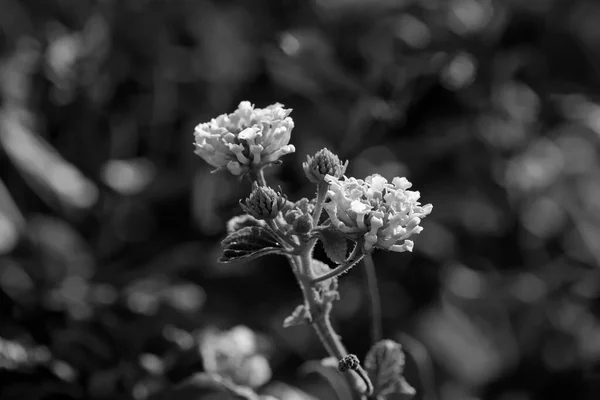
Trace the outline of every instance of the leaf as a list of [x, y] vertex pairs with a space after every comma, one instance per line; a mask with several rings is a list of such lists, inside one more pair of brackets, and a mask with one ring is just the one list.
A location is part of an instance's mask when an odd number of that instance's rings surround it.
[[401, 345], [391, 340], [382, 340], [373, 345], [366, 356], [364, 365], [367, 372], [374, 385], [374, 397], [379, 396], [385, 397], [391, 394], [402, 394], [413, 395], [417, 392], [405, 379], [403, 375], [405, 357]]
[[[316, 259], [311, 259], [311, 267], [313, 271], [317, 277], [325, 274], [331, 271], [331, 268], [325, 263]], [[326, 280], [319, 283], [318, 284], [319, 287], [323, 292], [334, 291], [337, 289], [337, 277], [335, 278], [331, 278]]]
[[278, 242], [276, 238], [265, 229], [259, 226], [248, 226], [230, 234], [221, 242], [222, 251], [222, 255], [218, 262], [227, 263], [244, 260], [247, 261], [269, 254], [278, 254], [282, 253], [284, 249]]
[[348, 248], [348, 241], [344, 234], [333, 228], [328, 228], [319, 231], [317, 235], [321, 241], [326, 254], [332, 261], [338, 264], [343, 264], [347, 258]]
[[231, 234], [244, 228], [250, 226], [256, 226], [263, 227], [267, 225], [264, 221], [256, 219], [250, 215], [246, 214], [236, 216], [232, 217], [226, 224], [228, 234]]
[[322, 377], [332, 388], [338, 399], [351, 399], [355, 398], [353, 389], [348, 385], [347, 381], [343, 375], [337, 368], [338, 364], [338, 360], [332, 357], [328, 357], [320, 361], [314, 360], [305, 362], [301, 367], [299, 371], [301, 375], [306, 376], [310, 374], [316, 374]]
[[249, 388], [243, 386], [239, 386], [228, 380], [227, 380], [216, 374], [206, 373], [198, 373], [183, 382], [167, 390], [152, 398], [152, 400], [165, 400], [173, 398], [180, 400], [193, 400], [207, 398], [229, 400], [259, 400], [260, 398], [254, 391]]
[[436, 397], [435, 393], [436, 383], [434, 372], [433, 362], [425, 345], [407, 333], [401, 332], [398, 337], [399, 341], [402, 345], [408, 355], [415, 361], [420, 379], [420, 384], [419, 386], [422, 391], [421, 396], [424, 399], [435, 399]]
[[295, 309], [290, 316], [286, 317], [283, 323], [284, 328], [310, 323], [311, 319], [310, 314], [304, 305], [299, 305]]
[[269, 384], [261, 390], [261, 395], [266, 396], [271, 396], [270, 398], [280, 399], [295, 400], [318, 400], [317, 398], [294, 386], [289, 385], [285, 383], [276, 381]]

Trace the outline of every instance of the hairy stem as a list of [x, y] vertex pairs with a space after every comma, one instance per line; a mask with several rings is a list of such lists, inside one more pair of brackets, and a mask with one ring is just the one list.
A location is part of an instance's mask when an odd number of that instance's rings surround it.
[[380, 297], [376, 273], [374, 263], [370, 252], [365, 255], [363, 260], [367, 286], [367, 296], [370, 309], [371, 325], [370, 323], [371, 331], [371, 336], [372, 344], [382, 339], [382, 321]]
[[323, 181], [318, 184], [316, 200], [315, 207], [313, 214], [313, 226], [317, 226], [323, 209], [323, 203], [325, 199], [327, 192], [329, 186], [327, 182]]
[[360, 365], [356, 368], [356, 372], [363, 381], [365, 383], [366, 387], [365, 393], [367, 396], [371, 396], [373, 394], [374, 388], [372, 383], [369, 377], [368, 378], [368, 374]]
[[249, 173], [250, 179], [254, 182], [255, 182], [260, 186], [267, 186], [266, 180], [264, 174], [263, 168], [258, 168], [260, 169], [251, 169]]
[[312, 282], [313, 285], [320, 282], [324, 281], [328, 279], [336, 277], [344, 273], [361, 260], [364, 256], [361, 249], [359, 245], [357, 245], [352, 253], [344, 264], [340, 265], [327, 273], [313, 279]]
[[[328, 354], [338, 360], [345, 357], [348, 353], [336, 332], [330, 322], [331, 303], [324, 303], [316, 298], [312, 282], [314, 274], [311, 267], [311, 248], [307, 247], [305, 251], [299, 256], [293, 257], [297, 263], [298, 275], [305, 300], [311, 316], [311, 323]], [[359, 384], [356, 380], [355, 375], [349, 374], [344, 374], [350, 386], [357, 390], [361, 391]], [[364, 380], [367, 387], [367, 392], [372, 391], [372, 385], [365, 374], [358, 374]]]

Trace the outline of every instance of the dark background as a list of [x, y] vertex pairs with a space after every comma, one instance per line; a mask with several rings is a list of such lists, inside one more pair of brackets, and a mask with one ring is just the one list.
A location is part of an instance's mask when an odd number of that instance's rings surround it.
[[[372, 0], [253, 1], [151, 0], [0, 0], [0, 351], [0, 394], [5, 398], [41, 399], [52, 398], [142, 399], [203, 369], [197, 347], [181, 348], [164, 330], [176, 327], [194, 339], [204, 329], [245, 324], [259, 332], [267, 342], [275, 380], [296, 384], [308, 391], [318, 383], [305, 381], [295, 373], [304, 360], [326, 356], [310, 327], [281, 328], [282, 322], [302, 298], [284, 258], [268, 257], [237, 266], [216, 263], [227, 219], [241, 212], [237, 201], [248, 193], [250, 184], [225, 173], [209, 174], [210, 167], [193, 154], [193, 127], [248, 100], [261, 108], [278, 101], [293, 109], [295, 154], [284, 157], [284, 165], [267, 171], [270, 185], [280, 185], [291, 199], [313, 195], [314, 188], [303, 176], [301, 161], [325, 145], [350, 163], [347, 174], [359, 178], [377, 172], [388, 178], [405, 175], [433, 208], [412, 253], [375, 253], [382, 298], [385, 336], [399, 341], [408, 334], [425, 345], [435, 366], [435, 387], [440, 399], [597, 399], [600, 394], [598, 359], [600, 354], [600, 164], [597, 156], [600, 127], [600, 3], [593, 0]], [[362, 357], [370, 346], [363, 271], [359, 265], [340, 280], [341, 300], [335, 303], [334, 322], [351, 351]], [[409, 355], [405, 374], [423, 399], [421, 361]], [[162, 367], [149, 372], [139, 357], [154, 354]]]

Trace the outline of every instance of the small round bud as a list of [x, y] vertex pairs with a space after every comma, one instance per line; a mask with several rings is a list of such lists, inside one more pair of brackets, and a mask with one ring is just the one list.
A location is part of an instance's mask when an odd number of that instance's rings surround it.
[[313, 226], [312, 221], [312, 217], [308, 215], [304, 214], [296, 218], [293, 222], [293, 227], [295, 231], [296, 232], [300, 234], [305, 234], [309, 232], [312, 228]]
[[301, 212], [296, 209], [292, 209], [284, 213], [284, 219], [288, 224], [293, 225], [294, 221], [301, 215]]
[[286, 198], [269, 187], [265, 186], [256, 186], [248, 198], [241, 205], [248, 214], [259, 220], [263, 220], [274, 219], [286, 203]]
[[341, 372], [345, 372], [349, 370], [355, 370], [359, 367], [360, 363], [359, 360], [356, 355], [352, 354], [350, 354], [339, 360], [338, 365], [338, 370]]
[[319, 183], [323, 181], [326, 175], [330, 175], [338, 178], [342, 177], [346, 170], [348, 164], [348, 160], [343, 164], [337, 156], [326, 148], [325, 148], [318, 151], [313, 157], [307, 156], [307, 161], [303, 163], [303, 169], [308, 180], [314, 183]]

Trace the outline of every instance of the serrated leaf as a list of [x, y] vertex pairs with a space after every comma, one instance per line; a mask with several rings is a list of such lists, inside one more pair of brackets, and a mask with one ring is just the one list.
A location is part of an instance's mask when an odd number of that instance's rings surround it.
[[311, 319], [310, 314], [304, 305], [299, 305], [295, 309], [290, 316], [286, 317], [283, 323], [284, 328], [310, 323]]
[[276, 238], [264, 228], [260, 226], [248, 226], [228, 235], [221, 243], [222, 251], [222, 255], [218, 262], [227, 263], [238, 261], [247, 261], [269, 254], [279, 254], [283, 251], [283, 247], [279, 244]]
[[328, 357], [320, 361], [318, 360], [313, 360], [305, 362], [300, 368], [299, 373], [304, 376], [307, 376], [311, 374], [316, 374], [322, 377], [332, 388], [338, 399], [355, 399], [356, 397], [354, 390], [349, 385], [343, 374], [338, 371], [338, 360], [332, 357]]
[[319, 231], [318, 236], [321, 241], [326, 254], [332, 261], [338, 264], [344, 263], [347, 257], [348, 251], [348, 241], [343, 233], [333, 228], [330, 228]]
[[374, 396], [380, 396], [384, 398], [389, 395], [394, 394], [402, 394], [413, 395], [417, 392], [405, 379], [403, 375], [405, 361], [405, 357], [400, 344], [390, 340], [383, 340], [374, 344], [366, 356], [364, 366], [374, 386]]
[[[316, 259], [311, 259], [311, 266], [313, 271], [317, 277], [325, 274], [331, 271], [331, 268], [325, 263]], [[337, 278], [330, 278], [317, 284], [322, 291], [329, 291], [337, 289]]]

